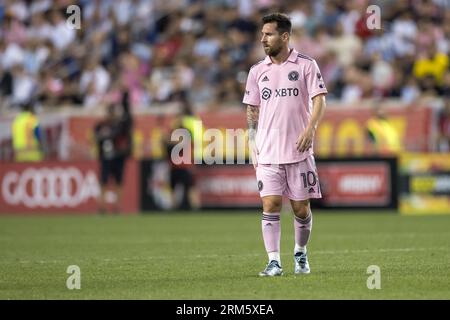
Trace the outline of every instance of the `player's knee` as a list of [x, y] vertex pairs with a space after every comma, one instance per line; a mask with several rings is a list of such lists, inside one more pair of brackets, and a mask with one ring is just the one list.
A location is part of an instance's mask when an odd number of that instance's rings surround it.
[[294, 206], [293, 207], [293, 212], [296, 217], [303, 219], [307, 217], [310, 211], [309, 202], [303, 202], [299, 203]]
[[269, 213], [279, 213], [281, 210], [281, 206], [280, 206], [276, 204], [268, 204], [263, 206], [263, 211]]
[[269, 213], [279, 213], [281, 210], [281, 202], [275, 201], [264, 201], [263, 204], [263, 211]]

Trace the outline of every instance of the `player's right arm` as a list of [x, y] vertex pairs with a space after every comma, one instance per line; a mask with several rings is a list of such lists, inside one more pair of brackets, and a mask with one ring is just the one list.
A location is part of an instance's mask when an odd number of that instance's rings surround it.
[[250, 140], [254, 141], [256, 134], [258, 125], [259, 113], [259, 107], [250, 105], [247, 105], [247, 116], [248, 130], [249, 140]]
[[247, 105], [247, 116], [248, 132], [249, 146], [251, 153], [252, 162], [255, 169], [257, 166], [257, 153], [255, 140], [258, 126], [259, 112], [259, 107], [251, 105]]
[[257, 164], [257, 152], [255, 140], [256, 140], [256, 134], [258, 127], [259, 113], [260, 97], [258, 85], [256, 79], [255, 73], [255, 69], [251, 68], [248, 76], [246, 85], [244, 98], [243, 103], [247, 105], [247, 112], [248, 134], [248, 139], [250, 152], [253, 165], [256, 170]]

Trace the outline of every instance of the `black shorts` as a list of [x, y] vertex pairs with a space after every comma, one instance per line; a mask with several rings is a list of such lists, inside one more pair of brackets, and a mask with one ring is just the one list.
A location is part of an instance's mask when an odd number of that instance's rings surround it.
[[185, 168], [172, 168], [171, 172], [170, 179], [171, 188], [174, 189], [177, 184], [180, 184], [188, 188], [194, 185], [194, 179], [193, 175], [189, 169]]
[[100, 167], [101, 175], [100, 179], [101, 185], [106, 185], [108, 182], [110, 176], [112, 176], [117, 184], [122, 184], [123, 178], [123, 174], [125, 162], [125, 158], [121, 157], [117, 158], [107, 160], [105, 159], [101, 160]]

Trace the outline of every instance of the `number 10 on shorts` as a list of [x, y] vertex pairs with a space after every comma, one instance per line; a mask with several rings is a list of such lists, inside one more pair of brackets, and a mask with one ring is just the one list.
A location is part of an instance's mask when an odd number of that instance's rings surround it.
[[309, 171], [306, 173], [302, 172], [301, 175], [303, 182], [304, 189], [305, 188], [309, 187], [313, 187], [316, 185], [317, 181], [317, 179], [315, 173], [311, 171]]

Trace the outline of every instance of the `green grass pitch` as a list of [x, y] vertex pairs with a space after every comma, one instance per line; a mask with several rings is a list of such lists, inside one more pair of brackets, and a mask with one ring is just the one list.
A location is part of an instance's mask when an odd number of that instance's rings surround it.
[[[134, 216], [0, 216], [0, 299], [237, 299], [450, 299], [450, 216], [402, 216], [394, 213], [360, 212], [323, 212], [315, 211], [311, 241], [308, 247], [312, 274], [300, 276], [293, 276], [293, 219], [287, 212], [282, 214], [282, 263], [285, 276], [274, 278], [260, 278], [256, 275], [265, 267], [266, 258], [261, 235], [260, 213], [256, 210], [252, 212], [227, 211], [192, 213], [173, 213], [145, 214]], [[68, 265], [78, 265], [81, 271], [81, 290], [69, 290], [66, 286]], [[367, 268], [371, 265], [378, 265], [381, 271], [381, 289], [367, 289]]]

